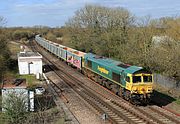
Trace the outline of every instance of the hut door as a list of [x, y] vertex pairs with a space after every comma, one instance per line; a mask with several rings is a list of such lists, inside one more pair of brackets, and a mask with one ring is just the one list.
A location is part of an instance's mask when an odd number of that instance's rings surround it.
[[33, 74], [33, 63], [31, 61], [29, 64], [29, 74]]

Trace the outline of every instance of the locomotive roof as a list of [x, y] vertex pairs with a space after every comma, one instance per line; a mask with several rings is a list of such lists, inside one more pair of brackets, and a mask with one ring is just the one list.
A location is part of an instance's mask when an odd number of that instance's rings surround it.
[[125, 64], [119, 61], [114, 60], [109, 58], [104, 57], [95, 55], [96, 54], [88, 53], [84, 56], [87, 57], [88, 57], [88, 59], [95, 62], [100, 63], [103, 65], [107, 66], [112, 69], [115, 69], [121, 71], [125, 71], [127, 73], [134, 74], [134, 73], [143, 69], [142, 67], [134, 66], [128, 65], [130, 64]]

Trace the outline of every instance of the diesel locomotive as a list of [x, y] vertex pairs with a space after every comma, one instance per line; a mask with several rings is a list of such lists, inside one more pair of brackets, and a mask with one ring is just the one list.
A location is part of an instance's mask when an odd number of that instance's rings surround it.
[[70, 65], [74, 66], [84, 74], [96, 82], [102, 85], [116, 94], [134, 103], [148, 103], [151, 99], [151, 98], [153, 91], [153, 77], [152, 73], [141, 67], [129, 65], [112, 59], [101, 56], [95, 55], [96, 54], [82, 52], [56, 43], [54, 43], [41, 37], [38, 35], [35, 36], [35, 41], [41, 46], [47, 50], [60, 58], [65, 61]]

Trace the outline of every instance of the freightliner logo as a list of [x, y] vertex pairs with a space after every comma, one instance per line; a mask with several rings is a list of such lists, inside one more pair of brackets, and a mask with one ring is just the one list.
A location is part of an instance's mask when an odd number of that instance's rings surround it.
[[99, 67], [97, 69], [102, 73], [109, 74], [109, 71], [102, 67], [97, 66]]

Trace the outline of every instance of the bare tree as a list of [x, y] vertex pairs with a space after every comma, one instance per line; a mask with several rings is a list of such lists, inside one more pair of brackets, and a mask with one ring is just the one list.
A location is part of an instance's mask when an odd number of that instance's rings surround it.
[[0, 17], [0, 27], [4, 26], [7, 22], [5, 18], [1, 16]]
[[100, 28], [101, 30], [108, 29], [108, 30], [105, 31], [109, 31], [109, 29], [116, 29], [119, 28], [123, 30], [126, 30], [126, 26], [127, 27], [133, 23], [134, 18], [130, 13], [129, 11], [123, 8], [110, 8], [101, 6], [93, 5], [86, 5], [85, 7], [75, 12], [75, 16], [69, 20], [66, 24], [67, 27], [76, 28]]
[[[69, 20], [66, 24], [66, 26], [69, 30], [71, 36], [71, 42], [74, 46], [74, 47], [78, 49], [85, 48], [85, 51], [92, 51], [98, 54], [109, 56], [113, 56], [117, 50], [121, 50], [125, 47], [117, 48], [124, 45], [121, 44], [126, 44], [128, 41], [128, 34], [130, 26], [133, 24], [134, 18], [129, 11], [123, 8], [110, 8], [101, 6], [93, 5], [86, 5], [85, 7], [77, 11], [76, 12], [74, 17], [70, 19]], [[113, 48], [114, 50], [111, 49]]]

